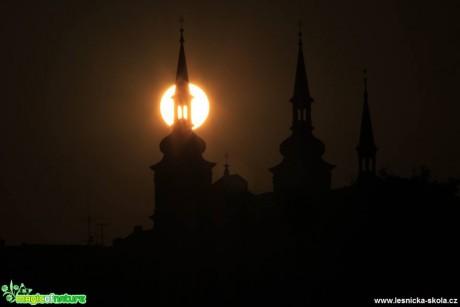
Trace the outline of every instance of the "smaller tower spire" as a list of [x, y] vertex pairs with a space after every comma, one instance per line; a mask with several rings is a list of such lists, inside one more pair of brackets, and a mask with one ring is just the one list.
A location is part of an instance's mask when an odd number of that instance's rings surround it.
[[375, 145], [372, 126], [371, 117], [370, 113], [368, 100], [367, 77], [367, 70], [363, 70], [364, 76], [364, 86], [363, 97], [364, 99], [361, 126], [359, 143], [356, 149], [358, 151], [359, 165], [359, 176], [361, 179], [364, 177], [374, 176], [376, 173], [376, 154], [377, 148]]
[[230, 165], [228, 163], [228, 153], [226, 153], [225, 160], [224, 169], [225, 167], [224, 172], [224, 177], [226, 177], [230, 175], [229, 170]]
[[290, 101], [292, 104], [293, 117], [292, 121], [293, 121], [291, 129], [295, 132], [302, 130], [313, 130], [311, 115], [311, 104], [313, 99], [310, 94], [306, 69], [302, 46], [303, 46], [302, 35], [302, 23], [300, 20], [297, 25], [299, 29], [298, 36], [298, 54], [296, 71], [295, 80], [294, 93]]

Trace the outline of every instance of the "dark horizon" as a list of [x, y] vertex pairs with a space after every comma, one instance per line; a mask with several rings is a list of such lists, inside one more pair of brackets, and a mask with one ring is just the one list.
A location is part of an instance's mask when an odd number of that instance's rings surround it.
[[304, 51], [311, 94], [315, 101], [312, 106], [314, 134], [326, 144], [324, 159], [338, 166], [331, 174], [334, 188], [349, 184], [358, 174], [356, 147], [358, 143], [363, 97], [362, 69], [368, 69], [369, 102], [378, 154], [378, 167], [405, 176], [410, 175], [412, 167], [427, 165], [437, 179], [443, 180], [460, 174], [458, 135], [460, 131], [457, 117], [460, 111], [455, 84], [459, 81], [456, 39], [460, 24], [456, 17], [456, 1], [446, 2], [443, 6], [395, 1], [383, 3], [297, 2], [282, 7], [270, 4], [261, 12], [258, 2], [216, 4], [165, 3], [161, 5], [143, 1], [134, 4], [122, 1], [98, 2], [36, 2], [6, 3], [2, 16], [4, 72], [2, 82], [4, 120], [2, 126], [4, 145], [1, 153], [4, 166], [1, 186], [4, 197], [2, 203], [0, 237], [9, 245], [23, 243], [84, 243], [86, 239], [85, 217], [88, 199], [95, 223], [108, 222], [106, 242], [117, 236], [125, 237], [135, 225], [152, 226], [149, 218], [154, 208], [152, 171], [148, 167], [162, 158], [157, 144], [170, 132], [159, 115], [159, 99], [168, 86], [174, 83], [179, 45], [178, 16], [185, 15], [185, 44], [190, 81], [202, 86], [210, 98], [211, 110], [207, 122], [195, 132], [207, 142], [206, 159], [218, 163], [214, 170], [214, 181], [222, 176], [225, 153], [229, 154], [230, 171], [247, 178], [250, 192], [260, 193], [272, 190], [271, 175], [268, 170], [280, 160], [279, 145], [290, 133], [290, 99], [293, 93], [297, 48], [297, 19], [303, 19]]

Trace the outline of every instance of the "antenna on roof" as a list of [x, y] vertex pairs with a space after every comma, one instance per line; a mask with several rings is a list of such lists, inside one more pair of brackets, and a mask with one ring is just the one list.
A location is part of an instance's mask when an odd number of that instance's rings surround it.
[[90, 207], [89, 193], [87, 191], [86, 193], [87, 213], [86, 217], [79, 220], [82, 222], [85, 222], [87, 225], [87, 236], [86, 241], [85, 239], [87, 245], [91, 245], [94, 244], [94, 237], [92, 234], [92, 224], [93, 220], [91, 216]]
[[100, 230], [100, 245], [103, 246], [104, 246], [104, 228], [105, 226], [109, 226], [111, 224], [107, 223], [98, 223], [97, 226], [99, 226]]
[[87, 216], [86, 220], [87, 224], [87, 245], [92, 245], [94, 242], [94, 237], [92, 236], [91, 225], [93, 221], [91, 217], [90, 210], [90, 205], [89, 194], [87, 190], [86, 194], [87, 208]]

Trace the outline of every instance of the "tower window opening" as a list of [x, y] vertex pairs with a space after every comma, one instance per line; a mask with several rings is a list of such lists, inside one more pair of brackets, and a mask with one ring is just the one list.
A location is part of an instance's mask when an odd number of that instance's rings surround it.
[[180, 119], [182, 119], [183, 115], [182, 111], [182, 107], [180, 106], [178, 106], [178, 114], [177, 118]]
[[186, 119], [188, 119], [188, 110], [187, 106], [183, 106], [183, 117]]

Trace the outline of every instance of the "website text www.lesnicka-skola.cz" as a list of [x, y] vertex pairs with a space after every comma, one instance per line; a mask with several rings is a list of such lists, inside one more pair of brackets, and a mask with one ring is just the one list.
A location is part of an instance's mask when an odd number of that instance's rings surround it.
[[373, 299], [375, 304], [437, 304], [435, 305], [443, 304], [447, 305], [452, 304], [458, 304], [458, 298], [431, 297], [427, 298], [416, 297], [402, 298], [395, 297], [393, 298], [375, 298]]

